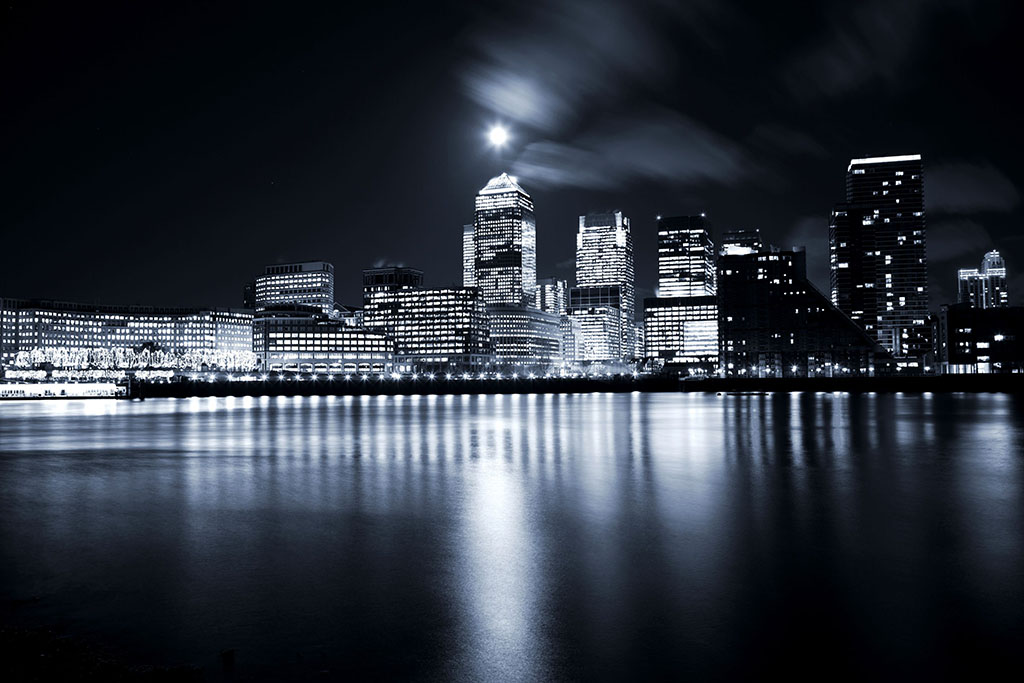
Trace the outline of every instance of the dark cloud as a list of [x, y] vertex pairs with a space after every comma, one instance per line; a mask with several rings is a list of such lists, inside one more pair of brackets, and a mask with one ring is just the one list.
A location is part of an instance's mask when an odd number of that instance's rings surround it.
[[964, 213], [990, 211], [997, 212], [1007, 212], [1016, 208], [1020, 200], [1019, 192], [1010, 179], [990, 164], [955, 163], [937, 166], [928, 171], [926, 178], [926, 205], [929, 212], [936, 213]]
[[794, 95], [803, 100], [821, 97], [834, 97], [845, 95], [869, 82], [880, 81], [895, 84], [927, 38], [927, 26], [935, 15], [942, 12], [969, 7], [967, 0], [875, 0], [870, 2], [835, 4], [827, 13], [827, 22], [824, 29], [816, 32], [821, 37], [807, 49], [797, 54], [782, 72], [783, 82]]
[[[667, 77], [670, 50], [653, 21], [649, 8], [602, 0], [559, 0], [525, 7], [514, 17], [503, 16], [497, 25], [480, 27], [476, 44], [480, 57], [464, 69], [463, 78], [468, 94], [483, 107], [509, 119], [549, 132], [568, 125], [592, 101], [614, 99], [624, 83], [648, 83]], [[509, 31], [509, 25], [516, 25], [519, 30]], [[639, 2], [640, 6], [657, 3]]]
[[927, 256], [930, 264], [960, 264], [955, 267], [968, 267], [980, 261], [984, 253], [994, 247], [992, 236], [984, 226], [975, 220], [966, 218], [948, 218], [929, 222], [927, 237]]
[[534, 184], [546, 186], [568, 186], [595, 189], [613, 188], [637, 178], [676, 184], [707, 182], [732, 184], [751, 173], [754, 166], [739, 145], [682, 115], [668, 110], [660, 109], [619, 118], [609, 118], [596, 127], [567, 142], [547, 140], [528, 145], [513, 165], [514, 172]]
[[827, 158], [829, 154], [826, 148], [809, 135], [803, 132], [775, 123], [757, 125], [749, 138], [750, 144], [770, 154], [784, 154], [790, 156], [808, 156], [816, 158]]

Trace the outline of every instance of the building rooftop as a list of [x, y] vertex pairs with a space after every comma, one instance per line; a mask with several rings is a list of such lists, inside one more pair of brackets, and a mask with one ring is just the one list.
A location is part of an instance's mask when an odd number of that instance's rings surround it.
[[495, 177], [490, 180], [485, 187], [480, 190], [479, 194], [493, 194], [512, 190], [526, 193], [518, 183], [516, 176], [509, 176], [505, 171], [499, 176]]

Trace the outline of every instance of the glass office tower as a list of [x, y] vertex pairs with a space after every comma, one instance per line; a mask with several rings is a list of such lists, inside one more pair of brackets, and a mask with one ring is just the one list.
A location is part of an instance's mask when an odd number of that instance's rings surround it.
[[829, 227], [831, 290], [832, 302], [893, 354], [900, 368], [921, 369], [924, 356], [931, 348], [928, 307], [926, 241], [923, 189], [923, 168], [921, 155], [909, 155], [852, 159], [848, 167], [846, 181], [846, 202], [834, 207]]
[[475, 202], [475, 278], [486, 303], [492, 305], [536, 307], [536, 225], [532, 199], [518, 184], [513, 176], [503, 173], [488, 182], [478, 193]]

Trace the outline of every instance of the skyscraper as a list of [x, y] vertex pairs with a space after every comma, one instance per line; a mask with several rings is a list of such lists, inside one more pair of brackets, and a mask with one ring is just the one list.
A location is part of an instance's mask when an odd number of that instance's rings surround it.
[[681, 297], [714, 295], [716, 290], [714, 249], [710, 234], [710, 222], [703, 213], [696, 216], [667, 217], [658, 219], [658, 251], [659, 297]]
[[[607, 303], [618, 309], [621, 320], [617, 326], [620, 338], [615, 346], [619, 349], [620, 358], [630, 358], [633, 354], [635, 331], [635, 282], [633, 242], [629, 219], [619, 211], [611, 212], [595, 212], [579, 217], [576, 253], [576, 270], [577, 288], [614, 288], [618, 293], [619, 301]], [[585, 335], [587, 327], [584, 323]]]
[[978, 308], [985, 308], [1004, 307], [1009, 305], [1005, 262], [997, 250], [993, 250], [985, 254], [980, 269], [959, 269], [958, 274], [958, 303], [966, 303]]
[[521, 306], [536, 307], [536, 225], [532, 199], [518, 184], [515, 178], [503, 173], [488, 182], [478, 193], [475, 202], [475, 271], [476, 285], [481, 289], [485, 302], [490, 305]]
[[463, 226], [462, 247], [463, 287], [476, 287], [475, 251], [475, 229], [473, 224], [467, 224]]
[[829, 229], [832, 302], [891, 352], [900, 368], [921, 368], [924, 355], [931, 347], [928, 321], [926, 239], [923, 192], [923, 167], [920, 154], [909, 155], [855, 159], [850, 160], [846, 178], [846, 202], [834, 207]]

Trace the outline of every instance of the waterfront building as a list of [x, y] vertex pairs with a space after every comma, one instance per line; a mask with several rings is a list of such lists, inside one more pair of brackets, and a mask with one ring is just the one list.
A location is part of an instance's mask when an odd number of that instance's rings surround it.
[[258, 312], [267, 308], [285, 305], [298, 305], [315, 307], [330, 316], [334, 306], [334, 268], [332, 264], [321, 261], [309, 261], [265, 266], [263, 274], [255, 279], [254, 308]]
[[645, 345], [644, 358], [658, 359], [661, 363], [679, 366], [679, 370], [691, 375], [707, 375], [717, 373], [719, 350], [718, 313], [716, 296], [694, 296], [690, 297], [668, 297], [646, 298], [644, 302], [644, 337]]
[[474, 224], [475, 246], [475, 281], [488, 305], [536, 307], [536, 225], [532, 200], [512, 176], [503, 173], [488, 182], [476, 195]]
[[620, 314], [622, 319], [618, 326], [621, 337], [618, 344], [620, 358], [632, 358], [635, 344], [635, 278], [633, 240], [629, 218], [623, 216], [621, 211], [608, 212], [593, 212], [579, 217], [576, 247], [576, 287], [588, 289], [615, 287], [619, 294], [619, 301], [611, 304]]
[[491, 340], [499, 366], [510, 372], [545, 372], [559, 367], [562, 363], [562, 335], [559, 316], [532, 307], [493, 305], [487, 307]]
[[482, 371], [494, 365], [495, 357], [491, 345], [488, 315], [478, 289], [470, 287], [377, 289], [371, 286], [364, 290], [364, 323], [367, 329], [383, 332], [394, 340], [396, 368], [403, 372], [449, 372]]
[[658, 268], [659, 280], [657, 296], [662, 297], [711, 296], [716, 292], [714, 246], [710, 236], [711, 224], [705, 213], [694, 216], [659, 217], [657, 222], [658, 238]]
[[233, 353], [252, 353], [252, 312], [234, 309], [102, 305], [48, 300], [0, 299], [0, 360], [5, 368], [13, 365], [19, 353], [62, 349], [68, 352], [91, 350], [140, 349], [144, 347], [176, 355], [202, 351]]
[[566, 280], [553, 277], [538, 279], [537, 292], [538, 297], [537, 306], [542, 311], [562, 316], [567, 314], [567, 293], [568, 289]]
[[[627, 318], [619, 307], [622, 303], [621, 287], [617, 285], [611, 286], [575, 287], [570, 289], [568, 315], [578, 321], [582, 332], [584, 344], [583, 361], [619, 361], [629, 356], [632, 349], [632, 333], [628, 335], [623, 333], [623, 327]], [[629, 346], [623, 345], [628, 340]]]
[[927, 284], [926, 238], [923, 187], [923, 168], [921, 155], [910, 155], [853, 159], [849, 162], [846, 179], [846, 201], [833, 209], [829, 228], [831, 301], [893, 354], [901, 370], [922, 370], [925, 354], [931, 349]]
[[803, 249], [787, 250], [769, 247], [754, 253], [720, 256], [718, 263], [719, 364], [722, 376], [788, 377], [870, 375], [887, 372], [891, 363], [891, 355], [870, 335], [836, 307], [807, 280], [806, 273], [806, 257]]
[[958, 269], [958, 303], [967, 303], [977, 308], [987, 308], [1009, 306], [1006, 268], [1004, 260], [998, 251], [992, 250], [984, 255], [980, 268], [968, 269]]
[[463, 226], [462, 249], [463, 287], [476, 287], [475, 253], [476, 249], [475, 238], [475, 228], [473, 224], [467, 224]]
[[322, 313], [315, 307], [295, 306], [264, 308], [253, 321], [253, 350], [259, 359], [261, 368], [265, 371], [329, 372], [355, 374], [388, 373], [393, 372], [394, 342], [385, 334], [351, 326]]
[[942, 306], [936, 321], [935, 342], [935, 355], [938, 372], [944, 374], [958, 374], [1024, 372], [1024, 307], [999, 306], [986, 308], [973, 305], [970, 301], [955, 304]]

